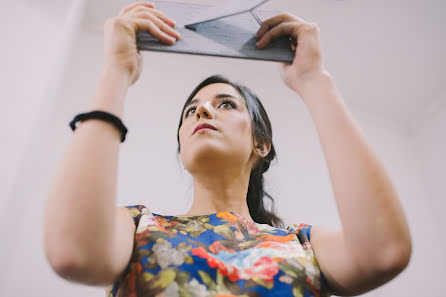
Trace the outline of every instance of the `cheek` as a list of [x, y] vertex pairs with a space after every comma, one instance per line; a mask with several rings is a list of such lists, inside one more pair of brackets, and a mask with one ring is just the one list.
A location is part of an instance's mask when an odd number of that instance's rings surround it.
[[184, 151], [185, 146], [186, 148], [185, 141], [184, 132], [182, 132], [182, 128], [181, 127], [178, 134], [179, 138], [180, 152]]
[[247, 120], [241, 120], [238, 124], [238, 126], [241, 132], [242, 131], [246, 133], [249, 133], [250, 131], [250, 122]]
[[182, 134], [180, 129], [179, 136], [180, 153], [180, 158], [182, 163], [185, 164], [185, 159], [184, 161], [185, 156], [187, 153], [187, 147], [188, 147], [186, 138], [184, 137], [183, 132]]
[[251, 124], [249, 118], [248, 120], [243, 118], [240, 119], [235, 121], [233, 121], [233, 130], [239, 137], [243, 142], [247, 142], [251, 143], [251, 137], [252, 139], [251, 130]]

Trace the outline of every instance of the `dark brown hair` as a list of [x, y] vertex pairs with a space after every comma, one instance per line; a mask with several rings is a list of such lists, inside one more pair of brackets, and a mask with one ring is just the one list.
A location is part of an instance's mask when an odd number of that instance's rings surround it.
[[[272, 130], [270, 122], [266, 112], [257, 95], [247, 87], [231, 81], [222, 75], [214, 75], [207, 78], [198, 85], [191, 93], [186, 101], [181, 113], [180, 120], [177, 133], [178, 149], [177, 153], [180, 154], [180, 150], [179, 131], [182, 124], [183, 114], [187, 103], [192, 100], [201, 88], [214, 83], [223, 83], [228, 84], [235, 88], [244, 99], [250, 115], [251, 121], [253, 141], [256, 139], [262, 142], [266, 141], [271, 144], [271, 149], [267, 156], [261, 159], [254, 165], [250, 175], [247, 196], [247, 202], [250, 214], [253, 220], [258, 223], [267, 224], [276, 227], [283, 227], [283, 222], [274, 212], [274, 201], [272, 197], [264, 191], [264, 182], [263, 173], [269, 169], [271, 161], [276, 157], [275, 149], [272, 140]], [[271, 210], [266, 210], [263, 199], [265, 195], [271, 202]]]

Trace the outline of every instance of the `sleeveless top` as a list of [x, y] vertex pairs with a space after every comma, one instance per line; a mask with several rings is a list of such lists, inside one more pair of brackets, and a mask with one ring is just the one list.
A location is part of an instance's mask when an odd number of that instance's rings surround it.
[[133, 252], [129, 264], [124, 272], [108, 291], [108, 297], [229, 297], [242, 296], [247, 297], [274, 296], [289, 297], [329, 296], [327, 287], [318, 265], [309, 241], [311, 226], [306, 224], [291, 224], [286, 229], [275, 228], [267, 224], [259, 224], [234, 212], [219, 212], [207, 215], [184, 217], [169, 216], [152, 213], [143, 205], [126, 206], [132, 214], [136, 227]]

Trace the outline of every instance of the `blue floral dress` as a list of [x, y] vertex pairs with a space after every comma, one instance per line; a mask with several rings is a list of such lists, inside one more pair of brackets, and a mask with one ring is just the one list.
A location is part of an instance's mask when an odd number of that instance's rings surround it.
[[144, 297], [148, 296], [161, 297], [229, 297], [242, 296], [247, 297], [274, 296], [289, 297], [329, 296], [326, 286], [309, 242], [311, 226], [304, 224], [288, 226], [286, 230], [272, 227], [267, 224], [258, 224], [233, 212], [219, 212], [208, 215], [185, 217], [168, 216], [152, 213], [143, 205], [126, 206], [132, 214], [136, 227], [133, 253], [127, 269], [113, 285], [108, 293], [108, 297]]

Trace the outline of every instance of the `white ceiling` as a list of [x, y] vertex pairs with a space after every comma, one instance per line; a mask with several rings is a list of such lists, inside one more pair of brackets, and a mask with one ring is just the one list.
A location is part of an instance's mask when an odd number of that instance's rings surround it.
[[[325, 64], [329, 72], [334, 76], [345, 99], [348, 103], [362, 106], [372, 111], [401, 120], [415, 119], [419, 113], [443, 98], [446, 93], [446, 60], [443, 55], [446, 51], [446, 19], [444, 15], [446, 8], [446, 1], [441, 0], [419, 1], [396, 0], [392, 1], [338, 0], [307, 1], [301, 0], [270, 0], [257, 9], [288, 11], [305, 20], [317, 23], [320, 27]], [[84, 25], [85, 30], [101, 33], [105, 19], [116, 14], [124, 6], [134, 1], [127, 0], [96, 0], [86, 2]], [[28, 3], [56, 22], [62, 23], [67, 9], [73, 1], [40, 0], [36, 1], [28, 0]], [[182, 0], [174, 2], [184, 2], [209, 5], [216, 5], [220, 0]]]
[[[442, 98], [446, 93], [446, 60], [443, 55], [446, 51], [446, 19], [444, 15], [446, 8], [446, 1], [439, 0], [429, 1], [406, 1], [402, 0], [386, 1], [347, 0], [343, 1], [333, 0], [314, 1], [294, 0], [271, 0], [257, 9], [288, 11], [305, 20], [317, 23], [320, 27], [324, 58], [327, 69], [334, 76], [345, 99], [349, 103], [362, 106], [370, 110], [401, 120], [410, 120], [416, 118], [418, 113]], [[133, 1], [112, 0], [88, 1], [84, 23], [86, 30], [101, 32], [104, 20], [113, 15], [122, 7]], [[213, 5], [219, 2], [215, 0], [183, 0], [175, 2], [184, 2]]]

